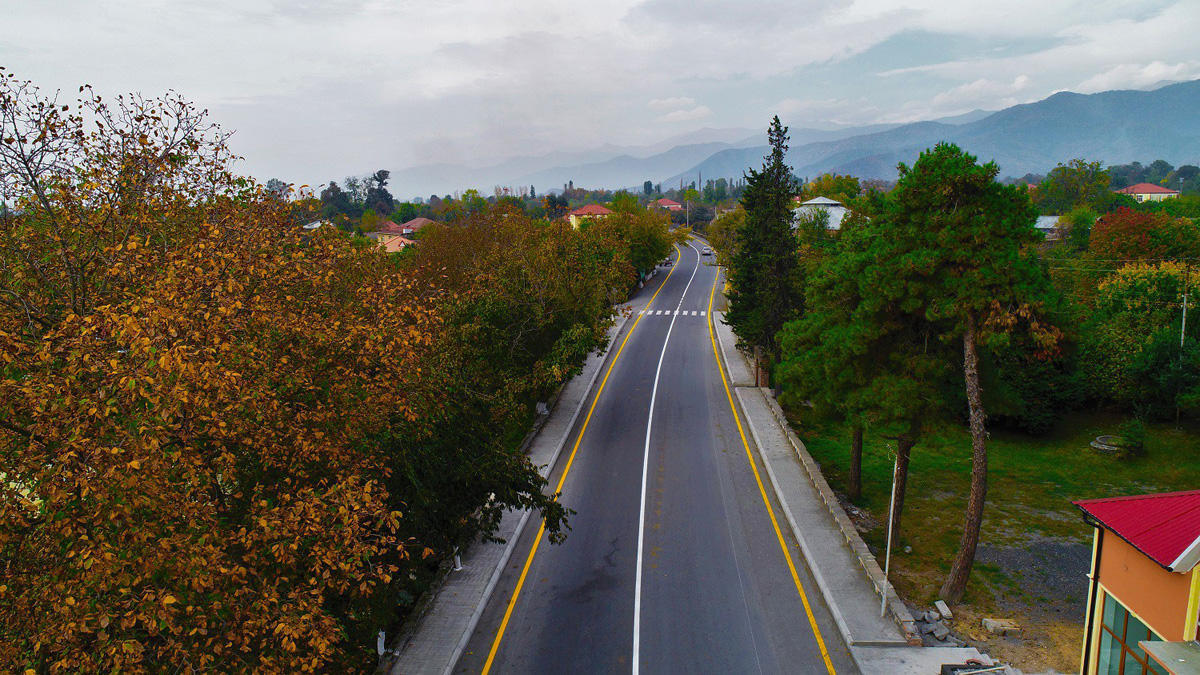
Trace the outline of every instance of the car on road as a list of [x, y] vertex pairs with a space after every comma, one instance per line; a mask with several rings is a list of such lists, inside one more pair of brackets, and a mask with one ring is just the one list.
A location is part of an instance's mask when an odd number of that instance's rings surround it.
[[713, 251], [711, 247], [705, 246], [701, 251], [702, 255], [712, 255]]

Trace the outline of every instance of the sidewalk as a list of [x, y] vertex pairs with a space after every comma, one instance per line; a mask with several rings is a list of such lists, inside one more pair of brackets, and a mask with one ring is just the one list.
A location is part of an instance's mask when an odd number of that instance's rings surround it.
[[[470, 638], [530, 516], [530, 511], [509, 511], [503, 517], [496, 535], [507, 543], [476, 542], [462, 554], [462, 570], [449, 572], [442, 584], [425, 604], [425, 613], [409, 620], [411, 633], [401, 636], [396, 647], [398, 656], [389, 669], [392, 674], [442, 674], [451, 672]], [[623, 306], [622, 313], [608, 333], [608, 345], [603, 351], [589, 355], [581, 372], [565, 385], [544, 423], [527, 441], [527, 455], [543, 476], [547, 476], [556, 462], [614, 344], [637, 309]]]
[[[722, 357], [744, 417], [780, 506], [839, 630], [863, 673], [936, 673], [943, 663], [961, 663], [972, 657], [991, 664], [991, 660], [972, 648], [921, 648], [912, 615], [883, 576], [882, 570], [854, 527], [801, 441], [792, 433], [769, 389], [754, 387], [750, 366], [735, 346], [736, 340], [731, 328], [723, 322], [724, 313], [714, 312], [712, 317]], [[881, 616], [881, 604], [886, 596], [886, 616]]]

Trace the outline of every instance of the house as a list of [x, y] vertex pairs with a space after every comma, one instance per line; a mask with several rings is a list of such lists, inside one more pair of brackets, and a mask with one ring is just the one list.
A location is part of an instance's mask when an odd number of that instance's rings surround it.
[[401, 234], [405, 235], [417, 233], [424, 227], [435, 222], [433, 220], [423, 217], [416, 217], [400, 225], [401, 230]]
[[[1200, 490], [1083, 500], [1072, 502], [1082, 511], [1084, 520], [1095, 529], [1080, 673], [1101, 675], [1125, 673], [1200, 673], [1200, 645], [1196, 644], [1200, 610]], [[1180, 669], [1178, 658], [1191, 653], [1191, 667]]]
[[796, 205], [793, 214], [793, 229], [801, 216], [823, 211], [829, 214], [827, 229], [834, 230], [839, 230], [842, 223], [849, 211], [843, 204], [829, 198], [818, 197], [801, 202], [799, 197], [795, 197]]
[[568, 213], [567, 218], [573, 228], [578, 229], [580, 225], [584, 220], [600, 219], [612, 214], [612, 211], [603, 206], [595, 204], [590, 204], [578, 208]]
[[314, 231], [326, 226], [333, 226], [330, 221], [321, 219], [323, 220], [317, 220], [307, 223], [302, 226], [302, 229], [308, 231]]
[[396, 235], [401, 235], [405, 234], [403, 227], [390, 220], [384, 220], [377, 225], [374, 231], [376, 233]]
[[1131, 196], [1138, 202], [1151, 201], [1161, 201], [1169, 198], [1178, 197], [1181, 192], [1150, 183], [1139, 183], [1115, 191], [1119, 194], [1123, 194]]
[[374, 241], [388, 252], [397, 252], [407, 247], [415, 244], [416, 242], [400, 234], [378, 230], [366, 234], [366, 236]]
[[661, 198], [653, 202], [653, 206], [670, 211], [678, 211], [683, 209], [683, 204], [667, 198]]
[[1061, 231], [1058, 224], [1060, 216], [1054, 215], [1049, 216], [1038, 216], [1035, 224], [1035, 228], [1044, 235], [1045, 241], [1055, 241], [1061, 238]]

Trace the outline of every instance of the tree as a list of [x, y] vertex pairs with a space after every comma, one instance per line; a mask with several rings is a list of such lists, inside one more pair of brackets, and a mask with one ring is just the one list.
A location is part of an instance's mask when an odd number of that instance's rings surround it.
[[1058, 228], [1066, 230], [1066, 241], [1075, 249], [1080, 251], [1088, 249], [1092, 229], [1098, 217], [1096, 213], [1087, 207], [1080, 207], [1063, 216], [1059, 221]]
[[653, 184], [650, 180], [646, 180], [643, 184], [643, 191], [644, 195], [649, 196], [654, 193], [654, 189]]
[[537, 199], [537, 195], [535, 187], [531, 184], [529, 190], [529, 195], [530, 199]]
[[1039, 239], [1033, 225], [1037, 216], [1024, 190], [995, 182], [998, 169], [994, 163], [977, 164], [975, 158], [952, 144], [941, 144], [923, 152], [912, 168], [900, 164], [900, 177], [883, 217], [892, 224], [892, 237], [887, 237], [880, 249], [880, 267], [905, 287], [907, 310], [919, 311], [939, 340], [961, 340], [963, 374], [972, 447], [972, 477], [959, 553], [939, 594], [950, 603], [960, 600], [967, 584], [979, 538], [987, 489], [987, 454], [983, 393], [979, 375], [979, 346], [1020, 328], [1028, 332], [1044, 350], [1055, 350], [1059, 333], [1039, 320], [1037, 310], [1043, 304], [1050, 286], [1028, 247]]
[[1200, 257], [1200, 229], [1190, 220], [1171, 216], [1165, 213], [1142, 211], [1123, 207], [1101, 217], [1092, 228], [1087, 249], [1098, 258], [1121, 261], [1180, 259]]
[[638, 210], [642, 210], [638, 203], [637, 198], [634, 194], [624, 190], [620, 190], [614, 194], [610, 206], [613, 211], [622, 212], [633, 212]]
[[453, 546], [477, 534], [490, 535], [507, 508], [536, 508], [556, 540], [563, 535], [565, 510], [543, 491], [547, 482], [516, 448], [537, 396], [555, 390], [599, 343], [631, 275], [625, 243], [495, 214], [499, 234], [489, 247], [455, 247], [452, 255], [481, 261], [457, 277], [448, 263], [425, 259], [436, 273], [415, 279], [399, 261], [327, 228], [310, 233], [294, 226], [294, 204], [282, 204], [251, 180], [231, 174], [224, 133], [186, 100], [122, 97], [109, 104], [87, 90], [74, 114], [10, 76], [0, 76], [0, 139], [0, 184], [20, 215], [0, 218], [0, 643], [5, 668], [43, 672], [137, 672], [169, 664], [205, 671], [359, 672], [375, 666], [375, 634], [394, 625]]
[[709, 242], [716, 251], [720, 264], [726, 265], [728, 258], [736, 248], [736, 241], [737, 233], [744, 224], [747, 213], [740, 206], [716, 217], [706, 228], [705, 235]]
[[835, 251], [818, 259], [806, 290], [806, 312], [800, 319], [787, 323], [780, 336], [783, 357], [778, 370], [786, 400], [811, 402], [815, 416], [841, 416], [853, 429], [848, 491], [853, 500], [861, 495], [861, 460], [863, 429], [870, 428], [896, 442], [896, 492], [891, 524], [893, 536], [900, 536], [909, 464], [912, 452], [929, 421], [941, 417], [947, 409], [943, 392], [950, 370], [947, 346], [931, 336], [931, 329], [911, 308], [906, 285], [889, 266], [879, 264], [880, 256], [896, 254], [889, 242], [899, 229], [895, 222], [880, 217], [845, 230], [837, 237]]
[[287, 200], [291, 193], [291, 186], [285, 182], [277, 178], [272, 178], [267, 181], [265, 187], [266, 191], [271, 195], [280, 200]]
[[569, 203], [566, 196], [550, 194], [544, 200], [544, 204], [547, 218], [551, 220], [559, 219], [566, 215], [569, 209]]
[[1109, 194], [1110, 177], [1100, 161], [1091, 162], [1081, 159], [1073, 159], [1065, 165], [1061, 164], [1051, 171], [1038, 188], [1039, 208], [1043, 214], [1052, 215], [1062, 214], [1081, 207], [1088, 207], [1102, 212]]
[[747, 177], [748, 184], [741, 201], [746, 214], [745, 222], [737, 234], [737, 245], [730, 257], [729, 275], [730, 289], [730, 306], [726, 319], [738, 336], [740, 344], [764, 350], [773, 364], [779, 353], [777, 335], [784, 324], [800, 311], [802, 300], [796, 239], [792, 231], [792, 202], [797, 189], [790, 168], [784, 161], [788, 146], [787, 130], [776, 115], [772, 120], [768, 133], [771, 150], [760, 170], [751, 169]]
[[805, 200], [823, 196], [840, 202], [844, 204], [859, 196], [861, 190], [859, 178], [849, 175], [842, 175], [827, 173], [818, 177], [804, 186], [802, 196]]
[[611, 233], [614, 239], [625, 242], [628, 247], [628, 259], [636, 272], [643, 273], [652, 269], [671, 252], [672, 239], [667, 226], [668, 220], [666, 214], [659, 210], [651, 210], [638, 205], [634, 196], [625, 192], [618, 192], [612, 203], [614, 214], [593, 222], [589, 228], [600, 228]]
[[394, 198], [386, 188], [387, 183], [391, 173], [386, 170], [378, 170], [364, 181], [366, 188], [364, 198], [364, 207], [380, 214], [390, 214], [395, 208]]

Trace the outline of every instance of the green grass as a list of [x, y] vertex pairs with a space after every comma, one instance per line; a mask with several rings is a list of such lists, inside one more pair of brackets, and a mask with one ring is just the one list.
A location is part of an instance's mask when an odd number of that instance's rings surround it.
[[[1105, 413], [1069, 415], [1052, 433], [1039, 437], [993, 430], [988, 441], [989, 487], [980, 543], [1022, 549], [1048, 541], [1091, 545], [1092, 532], [1071, 500], [1200, 488], [1200, 428], [1176, 428], [1170, 424], [1146, 424], [1145, 456], [1125, 460], [1098, 453], [1088, 446], [1097, 435], [1117, 433], [1125, 417]], [[919, 605], [930, 606], [945, 578], [959, 545], [971, 468], [971, 443], [965, 425], [943, 424], [928, 432], [913, 449], [901, 533], [893, 548], [892, 580], [903, 597]], [[994, 612], [1022, 620], [1039, 646], [1030, 653], [1046, 652], [1038, 667], [1074, 668], [1083, 617], [1068, 611], [1054, 626], [1039, 612], [1047, 602], [1046, 590], [1013, 569], [977, 562], [961, 609], [977, 623], [979, 616]], [[883, 551], [894, 443], [866, 431], [863, 464], [863, 498], [855, 504], [869, 511], [876, 526], [863, 536], [875, 552]], [[851, 432], [842, 424], [811, 422], [789, 411], [795, 429], [835, 490], [845, 494]], [[1080, 593], [1086, 593], [1086, 581], [1080, 576]], [[1014, 653], [1008, 656], [1019, 661], [1023, 655]]]
[[[1200, 488], [1200, 434], [1194, 429], [1177, 429], [1171, 424], [1147, 424], [1145, 457], [1120, 459], [1094, 452], [1088, 445], [1097, 435], [1116, 433], [1124, 418], [1108, 414], [1076, 415], [1062, 421], [1054, 432], [1040, 438], [993, 430], [988, 441], [989, 489], [984, 531], [989, 542], [1014, 544], [1031, 535], [1059, 538], [1090, 537], [1090, 529], [1082, 521], [1071, 500], [1185, 489]], [[970, 438], [965, 427], [946, 424], [929, 431], [913, 449], [904, 517], [907, 535], [917, 536], [913, 529], [948, 520], [953, 531], [932, 533], [951, 554], [956, 546], [971, 472]], [[841, 424], [798, 424], [793, 416], [794, 425], [835, 490], [844, 490], [849, 456], [850, 431]], [[881, 518], [885, 516], [889, 495], [894, 443], [866, 432], [863, 466], [864, 495], [858, 504]]]

